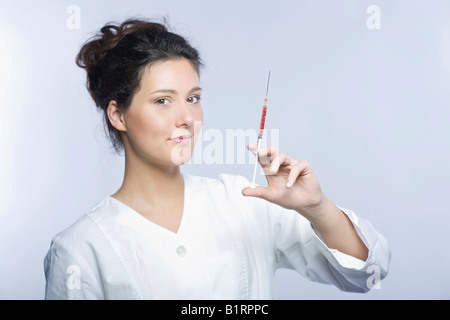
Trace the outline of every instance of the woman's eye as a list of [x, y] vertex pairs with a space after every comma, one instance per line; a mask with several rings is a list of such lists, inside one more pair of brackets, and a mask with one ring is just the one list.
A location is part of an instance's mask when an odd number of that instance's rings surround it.
[[155, 102], [156, 104], [161, 105], [167, 105], [169, 102], [170, 101], [166, 98], [159, 98], [161, 99], [157, 99]]
[[197, 103], [200, 101], [200, 96], [191, 96], [193, 97], [189, 97], [187, 100], [188, 103], [196, 104]]

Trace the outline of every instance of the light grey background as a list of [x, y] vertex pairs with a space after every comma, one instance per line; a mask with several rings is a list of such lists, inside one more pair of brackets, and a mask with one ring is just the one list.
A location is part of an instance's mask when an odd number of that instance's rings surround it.
[[[390, 275], [381, 283], [381, 288], [364, 295], [344, 293], [333, 287], [307, 281], [293, 271], [281, 270], [276, 275], [275, 296], [280, 299], [450, 299], [449, 205], [450, 67], [450, 2], [446, 0], [422, 1], [375, 0], [245, 1], [240, 0], [214, 1], [199, 0], [187, 1], [76, 1], [49, 0], [45, 1], [0, 0], [0, 299], [42, 299], [44, 291], [43, 259], [49, 247], [51, 238], [104, 198], [118, 189], [123, 177], [123, 157], [114, 155], [104, 135], [101, 115], [97, 112], [84, 86], [85, 74], [73, 62], [82, 43], [107, 22], [137, 16], [161, 19], [165, 15], [175, 31], [187, 37], [201, 52], [206, 64], [201, 80], [204, 92], [205, 129], [250, 129], [258, 126], [268, 69], [272, 70], [269, 110], [266, 125], [268, 129], [279, 129], [281, 150], [293, 157], [310, 161], [327, 195], [336, 203], [368, 219], [389, 241], [392, 251]], [[222, 172], [241, 174], [251, 179], [252, 165], [190, 165], [183, 168], [184, 172], [216, 177]], [[366, 25], [368, 5], [378, 5], [381, 11], [381, 30], [369, 30]], [[70, 15], [66, 10], [71, 5], [79, 5], [81, 17], [80, 29], [71, 30], [65, 25]]]

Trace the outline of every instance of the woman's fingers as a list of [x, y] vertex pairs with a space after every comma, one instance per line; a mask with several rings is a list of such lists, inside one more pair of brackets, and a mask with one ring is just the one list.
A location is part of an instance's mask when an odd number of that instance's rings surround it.
[[252, 153], [258, 156], [258, 160], [266, 176], [267, 175], [273, 175], [277, 174], [281, 166], [291, 166], [297, 162], [297, 161], [289, 157], [285, 154], [280, 152], [276, 147], [270, 146], [261, 148], [257, 153], [257, 144], [249, 144], [247, 147]]
[[264, 147], [259, 150], [257, 154], [261, 165], [263, 168], [266, 167], [272, 163], [280, 154], [280, 152], [275, 147], [269, 146], [268, 147]]
[[248, 150], [252, 152], [256, 157], [257, 154], [257, 145], [255, 144], [248, 144], [247, 147]]
[[242, 190], [242, 194], [245, 196], [258, 197], [266, 200], [271, 201], [270, 197], [270, 193], [269, 193], [267, 188], [265, 187], [259, 186], [254, 187], [256, 188], [246, 187]]
[[296, 161], [294, 165], [292, 167], [289, 173], [286, 185], [287, 188], [291, 188], [299, 176], [301, 174], [306, 171], [309, 166], [309, 163], [305, 160], [299, 160], [301, 161]]
[[301, 212], [301, 209], [321, 202], [323, 198], [323, 194], [321, 190], [320, 185], [308, 161], [306, 160], [296, 160], [281, 152], [276, 148], [271, 146], [258, 149], [258, 145], [254, 144], [249, 144], [248, 149], [258, 156], [258, 160], [266, 176], [268, 183], [267, 187], [258, 186], [254, 187], [247, 187], [241, 190], [244, 196], [258, 197], [277, 204], [289, 209], [293, 209]]

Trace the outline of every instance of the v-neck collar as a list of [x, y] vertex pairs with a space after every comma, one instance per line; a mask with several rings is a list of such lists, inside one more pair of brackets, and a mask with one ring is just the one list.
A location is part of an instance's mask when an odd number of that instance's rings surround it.
[[159, 233], [163, 233], [168, 235], [172, 237], [178, 237], [183, 234], [186, 227], [186, 220], [188, 213], [189, 198], [188, 194], [190, 191], [190, 186], [189, 179], [188, 175], [182, 174], [184, 182], [184, 199], [183, 210], [180, 223], [177, 232], [174, 232], [146, 218], [141, 214], [121, 201], [115, 198], [110, 195], [107, 196], [113, 203], [117, 204], [122, 207], [125, 214], [129, 214], [135, 223], [139, 225], [139, 227], [146, 226], [154, 230]]

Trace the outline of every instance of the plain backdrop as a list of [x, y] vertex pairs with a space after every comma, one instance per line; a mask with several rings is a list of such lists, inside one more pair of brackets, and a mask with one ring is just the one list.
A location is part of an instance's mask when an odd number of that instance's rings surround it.
[[[310, 282], [291, 270], [281, 270], [276, 274], [275, 295], [276, 299], [450, 299], [449, 139], [450, 135], [450, 2], [446, 0], [422, 1], [379, 0], [213, 1], [202, 0], [182, 1], [127, 0], [90, 1], [84, 0], [0, 1], [0, 299], [43, 299], [45, 286], [43, 260], [53, 237], [104, 198], [119, 188], [123, 178], [124, 157], [113, 152], [105, 135], [102, 120], [86, 90], [84, 71], [75, 65], [75, 56], [83, 43], [109, 21], [119, 22], [132, 16], [161, 20], [165, 17], [174, 31], [184, 36], [201, 52], [205, 65], [201, 75], [205, 121], [203, 131], [214, 130], [225, 133], [227, 129], [256, 129], [259, 122], [268, 70], [272, 72], [266, 128], [279, 131], [279, 149], [297, 159], [306, 159], [312, 164], [324, 191], [332, 201], [368, 219], [387, 238], [392, 250], [391, 271], [378, 289], [365, 294], [345, 293], [332, 286]], [[253, 168], [251, 164], [203, 164], [184, 165], [183, 172], [217, 178], [221, 172], [245, 175], [250, 180]], [[377, 17], [368, 7], [377, 6]]]

